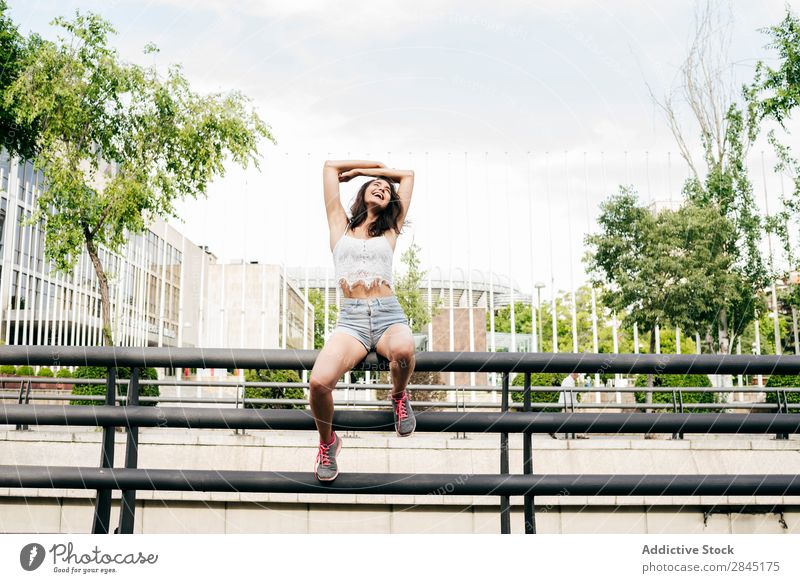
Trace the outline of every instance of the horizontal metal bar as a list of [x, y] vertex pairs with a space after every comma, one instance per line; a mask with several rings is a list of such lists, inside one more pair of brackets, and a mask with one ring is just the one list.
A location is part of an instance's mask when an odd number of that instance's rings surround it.
[[[309, 382], [261, 382], [204, 381], [178, 381], [174, 379], [162, 379], [160, 380], [142, 380], [139, 384], [147, 386], [169, 386], [193, 388], [202, 387], [221, 387], [236, 388], [240, 387], [279, 388], [296, 388], [309, 389]], [[800, 392], [800, 387], [687, 387], [653, 387], [652, 392], [670, 392], [679, 390], [684, 393], [728, 393], [732, 392], [751, 393], [773, 392], [781, 390], [787, 393]], [[479, 385], [427, 385], [409, 384], [406, 389], [422, 391], [453, 392], [502, 392], [502, 387]], [[0, 387], [11, 379], [16, 383], [29, 380], [33, 383], [52, 384], [104, 384], [106, 379], [78, 379], [42, 377], [7, 377], [3, 380], [0, 376]], [[616, 393], [647, 392], [647, 387], [589, 387], [573, 387], [571, 393]], [[368, 390], [391, 390], [393, 385], [381, 383], [337, 383], [335, 389]], [[531, 385], [531, 393], [571, 392], [568, 388], [549, 386], [537, 386]], [[524, 388], [520, 386], [510, 386], [508, 390], [512, 393], [524, 393]], [[117, 384], [128, 384], [128, 379], [117, 379]], [[61, 389], [37, 388], [32, 390], [49, 390], [56, 391]]]
[[123, 489], [220, 492], [356, 493], [365, 494], [466, 495], [592, 495], [800, 495], [800, 475], [792, 474], [760, 475], [672, 475], [650, 474], [646, 475], [606, 474], [597, 475], [575, 474], [445, 474], [341, 473], [333, 483], [322, 484], [309, 472], [181, 470], [171, 469], [139, 469], [42, 466], [0, 466], [0, 487], [15, 488]]
[[[511, 433], [528, 432], [539, 433], [565, 432], [600, 433], [620, 432], [637, 433], [661, 432], [706, 433], [800, 433], [800, 415], [788, 413], [716, 414], [694, 413], [549, 413], [533, 412], [434, 412], [422, 411], [417, 414], [417, 430], [425, 432], [460, 431], [466, 432]], [[57, 405], [0, 405], [0, 424], [148, 427], [175, 427], [188, 428], [316, 430], [311, 410], [294, 410], [131, 406], [125, 407]], [[389, 411], [340, 410], [334, 412], [333, 425], [341, 430], [394, 431], [393, 413]]]
[[[477, 352], [420, 352], [415, 354], [415, 371], [488, 372], [549, 372], [699, 374], [800, 374], [800, 355], [630, 354]], [[0, 347], [0, 364], [17, 364], [61, 366], [81, 365], [116, 366], [279, 369], [312, 370], [319, 350], [239, 349], [156, 347], [81, 347], [6, 345]], [[356, 370], [389, 370], [389, 361], [375, 352], [370, 352], [364, 360], [356, 366]]]
[[[575, 409], [629, 409], [644, 410], [673, 409], [673, 403], [577, 403], [573, 405]], [[686, 403], [685, 407], [690, 408], [714, 410], [723, 409], [754, 409], [777, 410], [779, 406], [777, 403], [751, 402], [731, 402], [729, 403]], [[156, 397], [140, 397], [140, 403], [193, 403], [216, 404], [234, 404], [238, 401], [234, 398]], [[424, 407], [454, 408], [490, 408], [499, 409], [502, 404], [489, 401], [472, 401], [462, 402], [440, 401], [421, 401], [411, 400], [412, 404]], [[29, 397], [29, 401], [105, 401], [104, 397], [89, 395], [45, 395]], [[237, 402], [256, 405], [266, 404], [299, 405], [308, 405], [308, 399], [285, 399], [281, 398], [253, 399], [248, 398]], [[335, 400], [334, 404], [338, 406], [379, 407], [386, 407], [389, 401], [365, 400]], [[564, 408], [563, 404], [556, 402], [540, 402], [531, 404], [532, 409]], [[524, 405], [518, 402], [509, 403], [510, 409], [523, 409]], [[16, 400], [18, 395], [0, 393], [0, 399], [6, 398]], [[789, 409], [800, 409], [800, 403], [789, 403], [785, 406]], [[116, 401], [124, 404], [127, 400], [126, 396], [119, 396]]]

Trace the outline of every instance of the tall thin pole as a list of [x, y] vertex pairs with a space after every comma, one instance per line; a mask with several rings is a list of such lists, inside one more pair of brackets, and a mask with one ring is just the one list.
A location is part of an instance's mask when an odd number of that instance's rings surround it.
[[[759, 314], [757, 310], [755, 310], [754, 313], [755, 338], [756, 348], [756, 354], [759, 355], [762, 353], [761, 345], [760, 330]], [[762, 374], [758, 374], [757, 377], [758, 386], [760, 387], [763, 386], [763, 378]]]
[[[613, 345], [613, 350], [614, 354], [619, 354], [618, 335], [618, 325], [617, 314], [615, 310], [612, 314], [612, 323]], [[615, 377], [615, 387], [619, 387], [620, 379], [620, 374], [616, 372]], [[617, 391], [616, 396], [616, 401], [621, 403], [621, 395], [619, 391]]]
[[[449, 329], [449, 350], [454, 352], [454, 310], [453, 291], [454, 287], [453, 282], [453, 238], [449, 236]], [[448, 201], [451, 209], [453, 202], [452, 198], [451, 175], [451, 153], [447, 152], [447, 189]], [[455, 372], [450, 371], [449, 376], [449, 385], [455, 385]]]
[[[767, 232], [769, 259], [771, 283], [771, 291], [773, 314], [774, 340], [775, 344], [775, 355], [781, 355], [782, 351], [779, 324], [779, 320], [776, 289], [773, 267], [773, 256], [771, 232], [768, 230]], [[762, 149], [761, 154], [761, 161], [762, 177], [765, 206], [765, 215], [769, 219], [768, 201], [765, 170], [764, 153]]]
[[[511, 259], [512, 253], [511, 234], [513, 230], [510, 226], [506, 229], [507, 237], [507, 265], [510, 293], [510, 310], [511, 332], [511, 341], [510, 352], [517, 352], [516, 343], [515, 301]], [[504, 152], [505, 195], [507, 212], [506, 213], [506, 219], [511, 222], [511, 216], [509, 186], [509, 173], [508, 152]]]
[[530, 152], [527, 152], [527, 175], [528, 221], [528, 225], [530, 252], [530, 278], [531, 300], [531, 312], [532, 316], [531, 321], [532, 347], [532, 351], [538, 352], [540, 339], [537, 328], [537, 322], [539, 319], [538, 309], [534, 309], [533, 300], [533, 291], [535, 288], [535, 281], [534, 274], [535, 270], [533, 237], [534, 225], [532, 209], [532, 201], [533, 197], [531, 181], [531, 161]]
[[576, 294], [575, 292], [574, 277], [573, 254], [573, 248], [572, 215], [570, 201], [569, 174], [568, 165], [568, 156], [567, 151], [564, 151], [565, 192], [566, 192], [567, 211], [568, 227], [568, 245], [570, 273], [570, 283], [572, 304], [571, 308], [572, 328], [573, 353], [578, 353], [578, 348]]
[[[743, 385], [743, 376], [740, 372], [737, 376], [737, 384], [740, 389]], [[741, 355], [741, 335], [737, 340], [737, 355]], [[739, 396], [739, 400], [742, 401], [744, 400], [744, 393], [740, 391]]]
[[[793, 336], [795, 351], [795, 355], [800, 355], [800, 333], [798, 329], [798, 315], [797, 308], [791, 304], [792, 322]], [[779, 173], [780, 186], [781, 192], [781, 200], [785, 202], [785, 194], [783, 177], [783, 173]], [[785, 225], [787, 234], [790, 233], [789, 229], [788, 220]], [[791, 248], [788, 250], [790, 251], [788, 259], [791, 259]], [[787, 243], [791, 246], [791, 240]]]
[[[313, 349], [313, 340], [311, 347], [308, 346], [308, 335], [309, 327], [311, 327], [313, 336], [313, 328], [314, 322], [310, 321], [309, 282], [309, 245], [305, 245], [304, 272], [304, 289], [303, 302], [304, 306], [303, 321], [303, 350]], [[306, 171], [304, 172], [307, 192], [311, 192], [311, 153], [307, 151], [306, 164]], [[307, 384], [309, 372], [305, 368], [302, 372], [302, 382]], [[245, 258], [243, 268], [244, 272], [247, 268], [247, 262]], [[367, 371], [367, 382], [369, 382], [369, 371]]]
[[[282, 240], [283, 245], [282, 266], [282, 305], [279, 316], [282, 321], [282, 329], [281, 348], [285, 350], [287, 347], [287, 335], [288, 296], [287, 273], [286, 267], [287, 259], [287, 233], [286, 229], [287, 221], [281, 221], [283, 233]], [[288, 163], [289, 155], [287, 151], [286, 155]], [[350, 381], [346, 377], [346, 382]], [[286, 167], [290, 166], [287, 162]]]
[[[598, 322], [596, 303], [596, 290], [590, 282], [591, 289], [592, 325], [593, 349], [593, 353], [599, 353]], [[587, 153], [583, 152], [584, 170], [584, 184], [587, 227], [587, 234], [592, 234], [589, 205], [588, 169], [587, 160]], [[599, 373], [595, 373], [595, 386], [599, 386]]]
[[544, 153], [546, 157], [547, 195], [548, 216], [549, 228], [550, 273], [551, 283], [551, 291], [552, 331], [552, 352], [557, 354], [558, 350], [557, 315], [557, 302], [555, 285], [553, 253], [552, 212], [550, 196], [549, 152]]
[[660, 327], [657, 323], [655, 330], [656, 350], [656, 354], [660, 354], [661, 352], [660, 339]]
[[[490, 330], [490, 350], [494, 353], [496, 350], [495, 328], [494, 319], [494, 303], [493, 280], [492, 253], [493, 245], [488, 245], [489, 257], [489, 308]], [[487, 215], [488, 223], [491, 224], [492, 220], [492, 213], [491, 196], [489, 190], [488, 165], [488, 152], [485, 152], [485, 181], [487, 209]], [[491, 382], [492, 386], [497, 386], [497, 372], [491, 372]], [[493, 393], [493, 400], [497, 394]]]
[[544, 352], [544, 347], [542, 327], [542, 321], [543, 319], [541, 313], [541, 285], [536, 285], [537, 293], [537, 309], [539, 313], [539, 319], [538, 317], [539, 327], [539, 338], [541, 339], [540, 348], [539, 352]]
[[[475, 351], [474, 336], [475, 338], [473, 300], [471, 254], [471, 248], [472, 232], [470, 226], [469, 191], [468, 187], [470, 183], [469, 176], [468, 152], [464, 151], [464, 174], [465, 182], [464, 199], [465, 219], [467, 239], [467, 261], [468, 283], [468, 306], [469, 328], [469, 349], [471, 353]], [[470, 386], [474, 388], [476, 375], [474, 371], [470, 371]]]
[[[428, 304], [429, 312], [428, 335], [428, 350], [431, 351], [435, 350], [433, 341], [434, 337], [433, 332], [433, 309], [432, 286], [432, 273], [430, 257], [430, 251], [428, 251], [429, 260], [428, 279]], [[429, 155], [428, 152], [425, 152], [425, 171], [426, 193], [430, 193]], [[431, 200], [427, 195], [423, 200]]]

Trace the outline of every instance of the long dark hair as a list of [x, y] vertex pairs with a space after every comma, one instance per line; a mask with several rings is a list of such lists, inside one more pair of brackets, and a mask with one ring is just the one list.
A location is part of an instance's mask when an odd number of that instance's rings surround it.
[[[348, 222], [352, 231], [368, 219], [367, 206], [365, 202], [365, 193], [369, 185], [378, 180], [385, 180], [390, 185], [390, 201], [386, 208], [378, 214], [376, 220], [368, 227], [368, 234], [372, 237], [382, 236], [385, 231], [392, 229], [399, 235], [401, 230], [397, 223], [402, 211], [402, 202], [397, 193], [394, 183], [389, 179], [377, 175], [373, 179], [366, 182], [361, 186], [350, 209], [351, 217]], [[404, 224], [410, 224], [410, 220], [405, 219]]]

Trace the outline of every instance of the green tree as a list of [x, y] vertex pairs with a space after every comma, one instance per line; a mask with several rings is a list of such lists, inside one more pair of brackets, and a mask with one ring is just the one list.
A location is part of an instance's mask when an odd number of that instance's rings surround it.
[[639, 204], [636, 192], [622, 187], [619, 193], [602, 204], [598, 233], [585, 237], [588, 248], [584, 260], [595, 285], [606, 285], [602, 297], [605, 305], [623, 315], [623, 325], [629, 329], [637, 322], [641, 332], [650, 334], [649, 352], [655, 352], [655, 327], [677, 326], [691, 334], [700, 329], [721, 307], [725, 299], [735, 288], [736, 280], [728, 271], [731, 259], [718, 249], [731, 230], [731, 224], [712, 208], [686, 204], [676, 211], [665, 209], [655, 214]]
[[[420, 270], [419, 245], [412, 243], [409, 247], [401, 256], [401, 260], [406, 266], [405, 274], [395, 274], [393, 278], [395, 283], [394, 290], [399, 302], [408, 318], [412, 332], [425, 332], [428, 325], [438, 313], [443, 302], [441, 298], [434, 298], [433, 303], [430, 307], [422, 291], [423, 281], [427, 272]], [[410, 375], [409, 384], [434, 385], [442, 384], [438, 372], [423, 372], [415, 371]], [[411, 400], [419, 401], [435, 401], [446, 400], [446, 392], [431, 390], [408, 390]], [[377, 374], [378, 382], [386, 384], [391, 382], [390, 372], [382, 371]], [[388, 399], [390, 390], [376, 390], [376, 399]]]
[[[314, 308], [314, 343], [313, 350], [319, 350], [324, 346], [325, 338], [325, 296], [323, 291], [316, 289], [309, 289], [308, 296], [308, 301]], [[329, 326], [336, 321], [338, 311], [336, 306], [331, 303], [328, 307]]]
[[[578, 352], [594, 352], [592, 320], [591, 285], [585, 284], [578, 287], [575, 292]], [[559, 352], [572, 352], [572, 292], [558, 290], [556, 299], [558, 346]], [[612, 310], [604, 302], [605, 291], [601, 288], [596, 290], [596, 301], [598, 344], [598, 353], [614, 353]], [[627, 311], [618, 312], [617, 346], [620, 353], [635, 353], [633, 331], [623, 325]], [[540, 345], [543, 350], [552, 350], [552, 301], [544, 300], [541, 307], [542, 331], [543, 338]], [[515, 301], [515, 312], [516, 332], [522, 334], [531, 334], [532, 310], [530, 304]], [[676, 353], [676, 338], [674, 326], [663, 326], [659, 329], [661, 353]], [[511, 333], [510, 306], [503, 306], [495, 310], [495, 332]], [[682, 330], [681, 339], [681, 353], [694, 353], [696, 349], [694, 337]], [[639, 353], [644, 348], [641, 334], [639, 340]], [[487, 320], [487, 333], [491, 330]]]
[[33, 33], [26, 39], [19, 33], [18, 28], [11, 19], [8, 13], [8, 6], [5, 0], [0, 0], [0, 140], [0, 148], [5, 148], [10, 155], [16, 155], [26, 159], [32, 159], [36, 153], [37, 132], [42, 119], [35, 118], [26, 123], [18, 122], [14, 101], [5, 97], [6, 91], [18, 78], [22, 64], [41, 42], [41, 38]]
[[[532, 313], [531, 304], [518, 301], [514, 303], [514, 310], [515, 332], [522, 334], [532, 334]], [[495, 309], [495, 331], [499, 333], [511, 333], [511, 305], [510, 304]], [[487, 331], [489, 327], [488, 318], [487, 320]]]
[[34, 368], [28, 365], [19, 365], [16, 370], [16, 374], [19, 376], [34, 376]]
[[[796, 388], [800, 387], [800, 375], [771, 375], [767, 381], [766, 386], [772, 388]], [[785, 394], [787, 403], [800, 403], [800, 392], [786, 392]], [[775, 391], [766, 391], [766, 403], [778, 403], [778, 397]], [[798, 409], [790, 409], [789, 412], [793, 413], [797, 413]]]
[[[72, 374], [64, 375], [73, 378], [95, 379], [107, 377], [107, 367], [97, 366], [79, 366]], [[106, 384], [74, 384], [72, 391], [72, 395], [106, 395]], [[139, 397], [160, 397], [160, 390], [158, 385], [139, 385]], [[155, 367], [140, 368], [139, 380], [157, 380], [158, 376]], [[100, 406], [104, 405], [104, 400], [72, 400], [70, 405], [79, 405]], [[117, 379], [131, 379], [131, 367], [117, 367]], [[129, 384], [119, 384], [116, 389], [119, 395], [127, 395]], [[144, 402], [140, 405], [156, 406], [157, 402]]]
[[427, 271], [420, 270], [420, 261], [418, 255], [421, 248], [413, 242], [402, 255], [401, 260], [406, 267], [406, 274], [394, 274], [395, 288], [395, 294], [409, 320], [413, 332], [424, 332], [427, 326], [438, 313], [443, 303], [442, 297], [433, 298], [433, 305], [429, 307], [422, 291], [423, 283]]
[[[686, 204], [676, 211], [664, 209], [656, 214], [639, 205], [637, 195], [631, 189], [621, 188], [620, 193], [602, 204], [598, 233], [586, 237], [588, 249], [584, 257], [592, 282], [597, 285], [605, 284], [603, 302], [612, 310], [624, 315], [622, 321], [624, 328], [631, 329], [636, 322], [642, 333], [649, 333], [649, 353], [656, 353], [656, 327], [662, 328], [677, 326], [689, 334], [702, 330], [735, 291], [737, 282], [736, 274], [729, 271], [731, 258], [719, 248], [731, 232], [731, 223], [712, 207]], [[647, 375], [652, 388], [653, 375]]]
[[[561, 391], [560, 387], [563, 380], [567, 375], [563, 373], [531, 373], [531, 378], [530, 383], [531, 387], [559, 387], [559, 389], [551, 392], [547, 392], [531, 391], [531, 403], [558, 403]], [[516, 375], [511, 383], [511, 386], [518, 387], [524, 387], [524, 381], [525, 375], [522, 373]], [[565, 410], [560, 406], [537, 409], [532, 410], [545, 413], [562, 412]], [[511, 398], [514, 402], [524, 402], [524, 396], [523, 392], [510, 392]], [[577, 391], [581, 388], [575, 388], [575, 392], [576, 403], [580, 401], [580, 395]]]
[[[782, 244], [789, 268], [778, 274], [787, 281], [792, 270], [800, 270], [800, 264], [793, 245], [793, 236], [800, 231], [800, 166], [785, 141], [789, 133], [786, 123], [800, 102], [800, 21], [787, 6], [785, 18], [779, 24], [762, 30], [770, 35], [772, 41], [768, 46], [778, 52], [778, 66], [773, 68], [761, 61], [757, 62], [753, 82], [743, 88], [748, 110], [748, 130], [751, 141], [755, 140], [764, 121], [772, 121], [777, 123], [784, 136], [779, 138], [775, 128], [771, 128], [767, 135], [768, 142], [773, 146], [777, 159], [775, 171], [791, 178], [792, 188], [788, 195], [780, 192], [781, 206], [773, 216], [767, 218], [767, 229], [777, 234]], [[782, 300], [788, 307], [795, 322], [800, 308], [800, 285], [793, 285]]]
[[[668, 387], [678, 389], [684, 387], [712, 387], [711, 383], [707, 375], [699, 374], [667, 374], [667, 375], [654, 375], [653, 386], [658, 387]], [[652, 392], [652, 402], [659, 403], [679, 403], [679, 398], [685, 403], [715, 403], [715, 393], [691, 391], [673, 395], [672, 391], [668, 392]], [[636, 375], [634, 382], [634, 387], [646, 387], [648, 382], [647, 375]], [[710, 413], [714, 410], [701, 408], [684, 408], [685, 412]], [[635, 396], [636, 401], [640, 403], [645, 402], [647, 394], [643, 391], [636, 391]], [[669, 409], [661, 409], [660, 412], [669, 412]]]
[[[245, 399], [305, 399], [303, 388], [299, 387], [245, 387]], [[299, 383], [303, 381], [295, 370], [258, 369], [246, 369], [245, 374], [245, 382], [276, 382]], [[305, 409], [305, 404], [255, 404], [247, 403], [246, 408], [266, 409], [270, 408], [281, 409]]]
[[[760, 347], [760, 354], [777, 354], [774, 339], [774, 324], [772, 311], [765, 310], [759, 314], [758, 327], [759, 325]], [[755, 322], [751, 322], [740, 336], [741, 340], [741, 349], [744, 354], [754, 354], [758, 353], [755, 337]], [[779, 327], [780, 337], [784, 340], [784, 344], [788, 343], [791, 333], [791, 322], [785, 317], [779, 315]]]
[[[257, 143], [260, 136], [273, 140], [267, 125], [247, 107], [249, 101], [240, 93], [200, 95], [192, 91], [179, 66], [172, 66], [163, 80], [154, 66], [147, 68], [121, 62], [107, 38], [115, 29], [96, 14], [81, 15], [77, 10], [73, 21], [58, 17], [52, 22], [67, 31], [69, 37], [41, 43], [23, 59], [19, 74], [5, 93], [5, 103], [15, 102], [16, 122], [26, 124], [41, 120], [35, 165], [44, 172], [47, 186], [28, 225], [44, 222], [46, 256], [54, 260], [56, 271], [69, 273], [85, 247], [98, 279], [102, 302], [103, 335], [106, 345], [113, 345], [107, 276], [99, 256], [99, 245], [118, 253], [130, 233], [144, 232], [151, 216], [176, 216], [173, 201], [183, 197], [200, 195], [214, 176], [224, 176], [226, 154], [245, 168], [251, 159], [257, 168]], [[145, 53], [157, 51], [153, 45], [146, 46]], [[109, 165], [101, 168], [101, 160]]]
[[[712, 209], [726, 219], [733, 228], [727, 229], [724, 240], [709, 241], [710, 252], [730, 257], [730, 268], [737, 280], [714, 311], [707, 312], [702, 333], [710, 350], [729, 354], [735, 342], [730, 330], [742, 330], [765, 308], [761, 292], [770, 278], [759, 249], [764, 221], [755, 202], [745, 162], [754, 134], [748, 129], [745, 100], [738, 100], [734, 91], [728, 54], [730, 21], [725, 22], [717, 5], [707, 1], [698, 12], [693, 42], [679, 73], [680, 87], [661, 101], [654, 98], [665, 114], [682, 156], [689, 166], [690, 174], [683, 187], [683, 194], [691, 204]], [[679, 100], [688, 105], [691, 120], [697, 125], [699, 142], [703, 153], [703, 166], [696, 163], [692, 154], [695, 137], [682, 127], [677, 104]], [[717, 342], [711, 340], [716, 332]]]

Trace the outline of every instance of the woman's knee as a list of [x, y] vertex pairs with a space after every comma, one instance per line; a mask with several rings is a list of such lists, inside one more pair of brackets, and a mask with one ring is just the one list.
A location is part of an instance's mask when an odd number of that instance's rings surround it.
[[336, 385], [336, 380], [330, 381], [317, 376], [312, 375], [309, 379], [309, 389], [312, 394], [322, 395], [332, 392]]
[[402, 364], [407, 364], [413, 361], [415, 353], [415, 350], [413, 344], [409, 344], [407, 345], [401, 345], [392, 351], [392, 360], [396, 361]]

